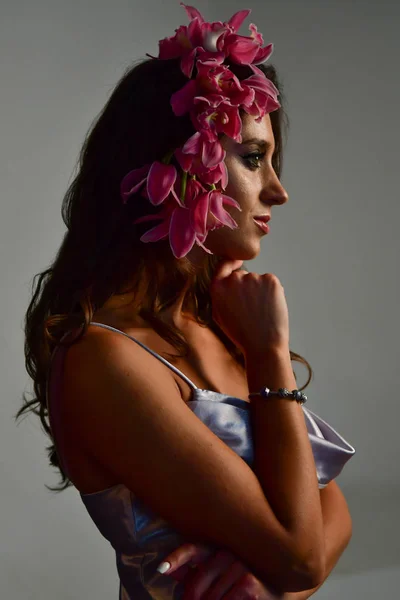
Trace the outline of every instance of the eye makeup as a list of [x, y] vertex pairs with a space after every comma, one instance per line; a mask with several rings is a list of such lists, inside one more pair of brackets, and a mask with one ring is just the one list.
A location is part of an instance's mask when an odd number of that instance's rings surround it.
[[253, 170], [257, 169], [261, 167], [261, 163], [267, 152], [263, 151], [255, 151], [241, 156], [246, 165]]

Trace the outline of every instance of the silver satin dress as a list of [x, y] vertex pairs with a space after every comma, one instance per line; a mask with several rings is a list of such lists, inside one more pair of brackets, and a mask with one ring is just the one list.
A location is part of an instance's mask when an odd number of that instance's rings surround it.
[[[90, 494], [80, 494], [87, 511], [100, 532], [114, 548], [119, 579], [119, 600], [176, 600], [182, 598], [184, 584], [156, 571], [157, 566], [169, 553], [187, 540], [174, 529], [169, 522], [153, 512], [130, 490], [122, 483], [110, 488]], [[91, 325], [96, 325], [125, 335], [140, 345], [185, 380], [192, 389], [192, 400], [186, 404], [206, 426], [233, 450], [252, 468], [253, 460], [253, 445], [248, 402], [238, 398], [208, 390], [197, 388], [195, 384], [167, 360], [134, 338], [117, 329], [100, 323], [92, 322]], [[330, 481], [338, 476], [347, 462], [355, 453], [355, 449], [325, 421], [302, 405], [314, 457], [320, 489], [325, 487]], [[53, 353], [47, 389], [48, 398], [52, 398], [51, 422], [53, 430], [60, 431], [56, 406], [57, 388], [61, 381], [62, 368], [65, 348], [58, 346]]]

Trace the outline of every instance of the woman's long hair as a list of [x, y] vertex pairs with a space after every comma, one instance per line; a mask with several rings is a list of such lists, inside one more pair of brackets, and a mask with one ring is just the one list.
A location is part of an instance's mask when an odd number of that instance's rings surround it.
[[[178, 260], [173, 256], [168, 239], [153, 243], [142, 243], [138, 238], [156, 222], [133, 224], [135, 218], [159, 211], [138, 193], [125, 206], [120, 199], [120, 182], [129, 171], [162, 158], [171, 150], [180, 146], [195, 132], [189, 116], [175, 117], [170, 104], [171, 95], [186, 83], [188, 79], [181, 73], [179, 60], [146, 59], [130, 68], [118, 83], [104, 109], [92, 125], [81, 150], [76, 174], [63, 199], [62, 214], [67, 230], [57, 255], [48, 268], [33, 278], [31, 300], [25, 316], [25, 359], [27, 372], [33, 381], [34, 398], [30, 400], [23, 393], [23, 404], [16, 415], [16, 419], [29, 410], [39, 417], [45, 432], [54, 443], [49, 424], [46, 403], [46, 384], [52, 352], [66, 332], [78, 328], [77, 336], [66, 345], [71, 344], [85, 334], [93, 315], [112, 295], [137, 289], [142, 278], [148, 283], [146, 298], [137, 312], [158, 334], [176, 348], [182, 357], [188, 355], [189, 347], [184, 335], [175, 327], [163, 321], [163, 311], [175, 302], [189, 279], [190, 283], [185, 299], [196, 307], [195, 312], [198, 322], [212, 329], [238, 363], [244, 367], [244, 356], [212, 319], [211, 301], [209, 288], [219, 256], [205, 254], [205, 263], [201, 270], [196, 270], [187, 257]], [[280, 91], [281, 108], [270, 114], [275, 141], [275, 150], [272, 163], [277, 175], [281, 176], [283, 135], [287, 131], [288, 119], [283, 107], [284, 97], [273, 65], [259, 65], [261, 69]], [[57, 468], [61, 475], [60, 488], [47, 488], [59, 492], [72, 485], [61, 465], [53, 442], [47, 449], [50, 464]], [[252, 74], [248, 66], [228, 65], [241, 81]], [[304, 364], [308, 370], [308, 379], [302, 390], [310, 383], [313, 373], [309, 363], [299, 355], [290, 351], [291, 358]]]

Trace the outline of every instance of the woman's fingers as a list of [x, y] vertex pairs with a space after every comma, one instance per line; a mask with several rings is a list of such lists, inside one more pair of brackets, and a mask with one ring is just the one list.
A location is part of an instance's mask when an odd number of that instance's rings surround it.
[[[255, 599], [260, 600], [283, 600], [285, 594], [280, 594], [275, 592], [266, 586], [257, 578], [251, 573], [248, 571], [241, 576], [230, 590], [223, 596], [224, 600], [251, 600]], [[214, 600], [212, 597], [210, 600]]]
[[185, 565], [188, 570], [189, 565], [196, 565], [204, 561], [216, 551], [216, 548], [210, 545], [202, 544], [186, 543], [174, 550], [163, 559], [163, 563], [166, 562], [170, 563], [170, 568], [163, 572], [167, 575], [178, 572], [176, 571]]
[[[183, 600], [189, 599], [193, 600], [197, 599], [218, 600], [226, 599], [226, 593], [235, 587], [235, 585], [247, 571], [246, 567], [239, 561], [235, 561], [232, 555], [216, 555], [206, 561], [195, 570], [193, 574], [189, 574], [185, 582], [185, 588]], [[242, 598], [238, 594], [237, 599]]]
[[195, 600], [205, 598], [209, 600], [241, 600], [255, 598], [262, 600], [271, 600], [284, 597], [276, 594], [261, 583], [247, 568], [243, 563], [235, 559], [234, 555], [228, 551], [219, 549], [209, 544], [185, 543], [166, 556], [163, 561], [171, 564], [170, 570], [164, 571], [165, 575], [171, 575], [176, 581], [184, 581], [184, 591], [183, 600]]
[[167, 575], [180, 582], [186, 580], [187, 577], [192, 571], [195, 567], [190, 565], [183, 565], [175, 570], [170, 574], [169, 572], [165, 573]]
[[[203, 598], [209, 598], [210, 592], [212, 592], [214, 583], [227, 571], [234, 560], [233, 554], [220, 550], [195, 568], [193, 572], [188, 574], [185, 580], [185, 586], [183, 600], [199, 600]], [[222, 596], [216, 596], [217, 600]]]

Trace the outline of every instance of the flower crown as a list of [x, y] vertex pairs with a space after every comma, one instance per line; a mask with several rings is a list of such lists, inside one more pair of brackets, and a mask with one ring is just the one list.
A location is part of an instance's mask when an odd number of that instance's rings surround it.
[[[251, 10], [243, 10], [234, 14], [228, 22], [206, 22], [198, 10], [181, 2], [189, 17], [190, 23], [175, 30], [174, 36], [160, 40], [158, 59], [164, 60], [180, 58], [181, 71], [190, 79], [183, 87], [171, 96], [171, 105], [175, 116], [189, 115], [196, 132], [179, 148], [172, 150], [161, 160], [131, 171], [121, 181], [121, 196], [124, 203], [143, 186], [141, 194], [154, 205], [163, 205], [158, 214], [144, 216], [134, 221], [136, 223], [153, 220], [162, 220], [159, 224], [148, 231], [139, 239], [144, 242], [155, 242], [169, 237], [171, 249], [176, 258], [182, 258], [190, 251], [195, 243], [204, 249], [206, 253], [213, 254], [204, 244], [208, 232], [223, 226], [233, 229], [239, 226], [223, 206], [232, 206], [241, 211], [241, 207], [236, 200], [222, 193], [229, 180], [224, 160], [226, 154], [219, 140], [218, 134], [224, 134], [241, 143], [242, 122], [239, 113], [240, 109], [255, 117], [256, 122], [261, 121], [265, 114], [278, 109], [280, 105], [277, 99], [279, 91], [256, 65], [265, 62], [272, 54], [273, 44], [262, 47], [264, 40], [254, 24], [250, 24], [251, 37], [244, 37], [236, 33]], [[241, 82], [224, 63], [227, 58], [232, 63], [249, 66], [254, 73]], [[177, 169], [171, 162], [173, 155], [182, 169]], [[194, 67], [197, 72], [193, 78]]]

